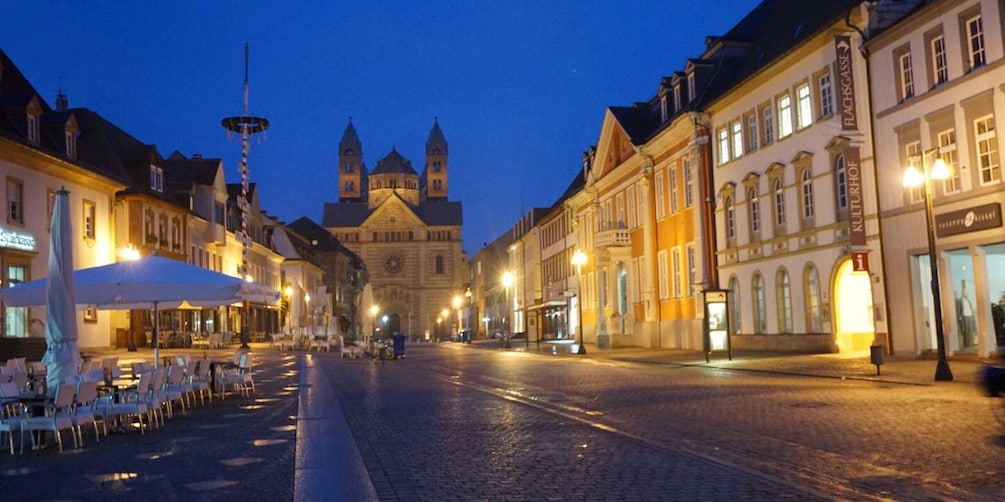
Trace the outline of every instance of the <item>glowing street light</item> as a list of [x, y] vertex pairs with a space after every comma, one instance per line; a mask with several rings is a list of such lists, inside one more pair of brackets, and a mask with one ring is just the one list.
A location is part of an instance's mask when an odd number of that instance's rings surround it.
[[577, 321], [579, 333], [579, 346], [577, 354], [582, 355], [586, 355], [586, 350], [584, 344], [582, 311], [582, 298], [580, 293], [582, 282], [582, 276], [581, 267], [587, 262], [587, 256], [583, 251], [577, 249], [574, 253], [571, 260], [572, 264], [576, 267], [577, 279], [576, 297], [577, 309]]
[[510, 307], [509, 300], [509, 290], [515, 281], [514, 274], [510, 271], [505, 271], [501, 277], [501, 282], [504, 288], [505, 294], [505, 299], [504, 304], [507, 310], [503, 318], [504, 325], [503, 342], [503, 348], [510, 348], [509, 338], [510, 332], [513, 328], [513, 324], [511, 321], [507, 329], [505, 325], [513, 309]]
[[936, 255], [935, 224], [931, 194], [931, 181], [948, 179], [951, 175], [949, 168], [941, 158], [936, 159], [930, 171], [926, 160], [929, 154], [938, 153], [938, 149], [932, 149], [921, 154], [921, 171], [913, 165], [908, 166], [904, 174], [903, 185], [910, 188], [915, 188], [923, 185], [927, 228], [928, 250], [931, 272], [931, 287], [934, 306], [934, 319], [936, 332], [938, 357], [935, 377], [935, 381], [953, 381], [953, 376], [946, 358], [946, 354], [942, 307], [940, 291], [940, 282]]

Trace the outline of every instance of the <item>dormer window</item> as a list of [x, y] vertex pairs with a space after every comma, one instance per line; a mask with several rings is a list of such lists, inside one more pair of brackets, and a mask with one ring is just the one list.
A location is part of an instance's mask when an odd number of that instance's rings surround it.
[[159, 192], [163, 192], [163, 170], [159, 167], [151, 164], [150, 169], [150, 189]]
[[75, 134], [71, 131], [66, 131], [65, 136], [65, 146], [66, 156], [70, 158], [75, 158], [75, 154], [76, 150], [75, 145]]
[[28, 140], [33, 143], [38, 143], [39, 139], [39, 123], [38, 116], [30, 111], [27, 114], [27, 131], [26, 131]]
[[668, 102], [667, 97], [665, 94], [660, 97], [660, 102], [661, 122], [666, 122], [668, 119], [670, 114], [668, 108]]
[[674, 110], [678, 112], [681, 108], [681, 96], [679, 83], [678, 85], [674, 85], [673, 90]]
[[688, 95], [688, 102], [694, 101], [696, 96], [696, 91], [695, 76], [693, 72], [687, 75]]

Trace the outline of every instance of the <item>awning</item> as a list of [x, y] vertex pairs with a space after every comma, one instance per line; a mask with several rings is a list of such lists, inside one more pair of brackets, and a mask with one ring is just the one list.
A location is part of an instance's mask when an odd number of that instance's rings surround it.
[[565, 307], [567, 305], [565, 301], [555, 300], [544, 302], [531, 306], [527, 308], [528, 311], [554, 308]]

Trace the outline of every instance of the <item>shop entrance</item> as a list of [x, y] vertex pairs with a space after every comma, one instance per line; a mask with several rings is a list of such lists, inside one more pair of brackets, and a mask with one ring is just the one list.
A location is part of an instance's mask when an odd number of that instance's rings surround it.
[[867, 350], [873, 342], [875, 334], [871, 279], [868, 272], [854, 272], [851, 260], [846, 260], [838, 266], [833, 283], [832, 293], [835, 331], [835, 343], [839, 353], [846, 353]]

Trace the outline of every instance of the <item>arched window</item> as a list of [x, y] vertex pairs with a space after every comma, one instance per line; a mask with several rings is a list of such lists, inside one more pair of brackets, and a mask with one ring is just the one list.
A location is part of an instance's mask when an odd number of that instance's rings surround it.
[[837, 210], [842, 211], [848, 209], [848, 197], [847, 176], [845, 160], [843, 155], [839, 155], [836, 159], [834, 165], [834, 171], [836, 191], [836, 196]]
[[442, 256], [438, 255], [435, 259], [435, 273], [438, 274], [443, 274], [444, 272], [444, 261]]
[[739, 333], [741, 325], [741, 306], [739, 286], [739, 282], [736, 276], [731, 276], [729, 283], [729, 289], [731, 293], [732, 310], [731, 314], [732, 326], [732, 330], [734, 334]]
[[753, 277], [752, 284], [752, 296], [754, 319], [754, 330], [756, 334], [762, 334], [766, 332], [766, 308], [765, 301], [764, 282], [761, 275], [758, 271]]
[[804, 219], [811, 219], [814, 215], [814, 201], [812, 181], [812, 177], [810, 169], [803, 170], [800, 188], [802, 203], [802, 214]]
[[785, 206], [783, 184], [781, 178], [775, 180], [774, 185], [775, 218], [775, 223], [777, 226], [781, 226], [785, 224]]
[[353, 191], [354, 189], [354, 182], [350, 181], [349, 181], [345, 183], [345, 187], [344, 190], [347, 191]]
[[756, 233], [760, 231], [760, 219], [759, 202], [756, 187], [750, 187], [747, 193], [751, 231], [752, 233]]
[[726, 233], [727, 239], [735, 239], [735, 216], [733, 200], [733, 196], [727, 196], [724, 201], [726, 225]]
[[793, 331], [793, 327], [791, 301], [791, 294], [789, 276], [787, 272], [784, 268], [780, 268], [777, 273], [776, 278], [776, 298], [778, 313], [778, 328], [780, 333], [791, 334]]
[[822, 308], [820, 298], [819, 276], [817, 270], [813, 264], [808, 264], [805, 269], [804, 276], [804, 290], [806, 309], [806, 321], [808, 331], [812, 333], [823, 333], [823, 323]]

